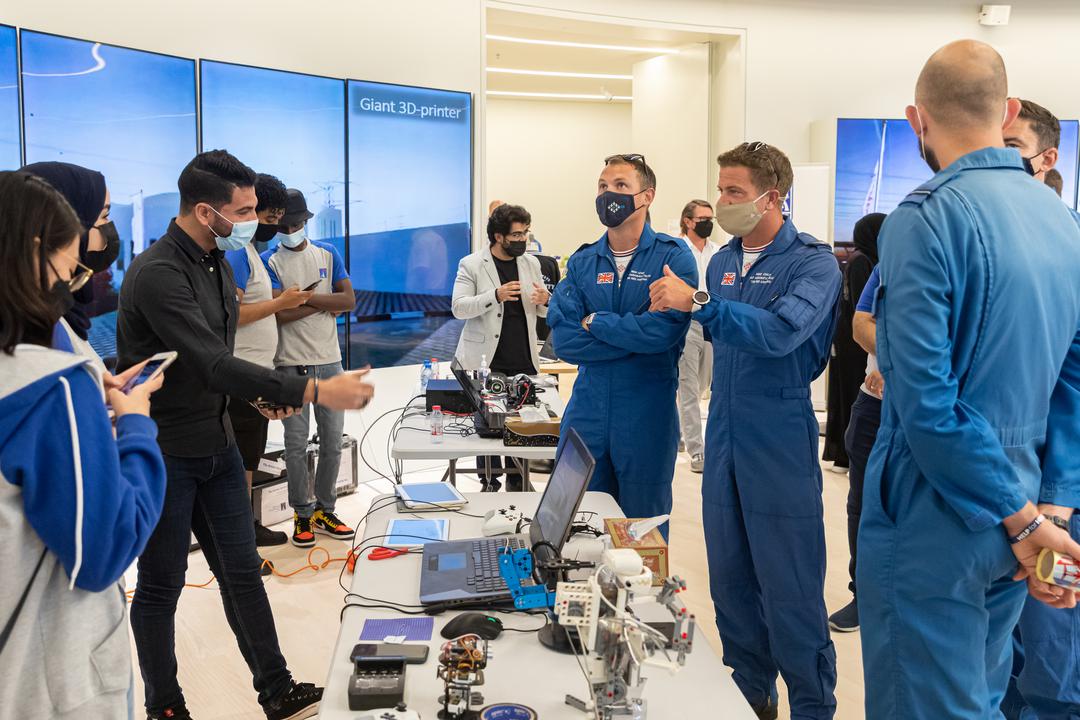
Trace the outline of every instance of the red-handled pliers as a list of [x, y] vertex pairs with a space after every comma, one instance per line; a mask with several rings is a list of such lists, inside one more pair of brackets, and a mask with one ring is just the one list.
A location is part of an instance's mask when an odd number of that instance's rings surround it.
[[392, 558], [409, 553], [411, 549], [405, 548], [377, 547], [368, 554], [367, 559], [372, 561], [383, 560]]

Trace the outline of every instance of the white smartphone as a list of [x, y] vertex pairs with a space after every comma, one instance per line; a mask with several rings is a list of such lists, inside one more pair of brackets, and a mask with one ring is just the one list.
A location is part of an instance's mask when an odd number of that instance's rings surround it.
[[166, 351], [155, 355], [150, 358], [141, 372], [131, 379], [122, 387], [122, 391], [126, 394], [130, 392], [133, 388], [155, 378], [159, 375], [177, 359], [178, 355], [177, 351]]

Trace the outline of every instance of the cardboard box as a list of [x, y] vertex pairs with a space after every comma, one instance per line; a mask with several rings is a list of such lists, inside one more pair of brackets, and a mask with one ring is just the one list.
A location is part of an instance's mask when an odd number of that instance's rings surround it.
[[629, 526], [641, 519], [629, 518], [606, 518], [604, 522], [606, 532], [610, 535], [613, 548], [627, 548], [635, 550], [642, 558], [645, 566], [649, 568], [654, 573], [653, 586], [659, 586], [663, 584], [663, 579], [669, 576], [669, 550], [665, 540], [658, 529], [653, 529], [642, 538], [634, 541], [629, 534]]

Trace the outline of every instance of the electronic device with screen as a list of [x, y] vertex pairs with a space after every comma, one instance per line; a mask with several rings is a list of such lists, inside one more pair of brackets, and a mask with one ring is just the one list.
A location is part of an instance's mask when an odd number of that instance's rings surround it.
[[545, 562], [561, 552], [569, 536], [571, 525], [595, 468], [595, 461], [578, 433], [571, 429], [564, 444], [527, 534], [489, 538], [476, 538], [443, 542], [431, 542], [424, 545], [420, 581], [420, 602], [426, 606], [440, 603], [481, 604], [507, 603], [510, 599], [510, 593], [498, 569], [498, 550], [503, 547], [532, 549], [537, 563]]
[[478, 436], [482, 438], [502, 438], [506, 417], [506, 413], [493, 408], [489, 408], [483, 397], [478, 380], [472, 379], [456, 357], [451, 364], [451, 371], [460, 385], [470, 403], [470, 409], [473, 413], [474, 427]]
[[317, 280], [306, 287], [304, 289], [305, 292], [313, 290], [320, 284], [321, 280], [322, 279], [318, 280]]
[[177, 359], [178, 355], [177, 351], [168, 351], [156, 354], [149, 359], [143, 369], [123, 386], [122, 390], [125, 394], [130, 392], [135, 387], [157, 377]]
[[407, 483], [399, 485], [394, 489], [399, 501], [399, 506], [409, 512], [416, 512], [454, 510], [464, 507], [469, 501], [454, 486], [444, 482], [428, 482], [424, 483]]
[[392, 548], [410, 548], [446, 540], [448, 536], [448, 530], [449, 520], [444, 518], [418, 519], [393, 518], [387, 524], [386, 537], [380, 540], [380, 545]]
[[426, 645], [415, 643], [361, 643], [355, 645], [350, 656], [350, 660], [355, 663], [358, 659], [363, 658], [377, 657], [381, 658], [388, 657], [403, 657], [407, 664], [423, 664], [427, 660], [430, 648]]

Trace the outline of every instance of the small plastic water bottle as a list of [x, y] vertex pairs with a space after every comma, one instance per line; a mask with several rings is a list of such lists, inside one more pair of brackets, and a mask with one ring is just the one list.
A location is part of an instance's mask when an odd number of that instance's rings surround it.
[[439, 444], [443, 442], [444, 434], [444, 417], [442, 411], [441, 406], [434, 406], [430, 415], [431, 438], [432, 444]]
[[485, 391], [487, 387], [487, 382], [490, 375], [490, 371], [486, 355], [482, 355], [482, 359], [478, 371], [478, 379], [480, 383], [482, 391]]
[[420, 384], [420, 395], [426, 395], [429, 382], [433, 374], [432, 366], [430, 361], [425, 361], [421, 371]]
[[439, 368], [439, 362], [437, 358], [431, 358], [430, 362], [432, 369], [432, 379], [440, 379]]

